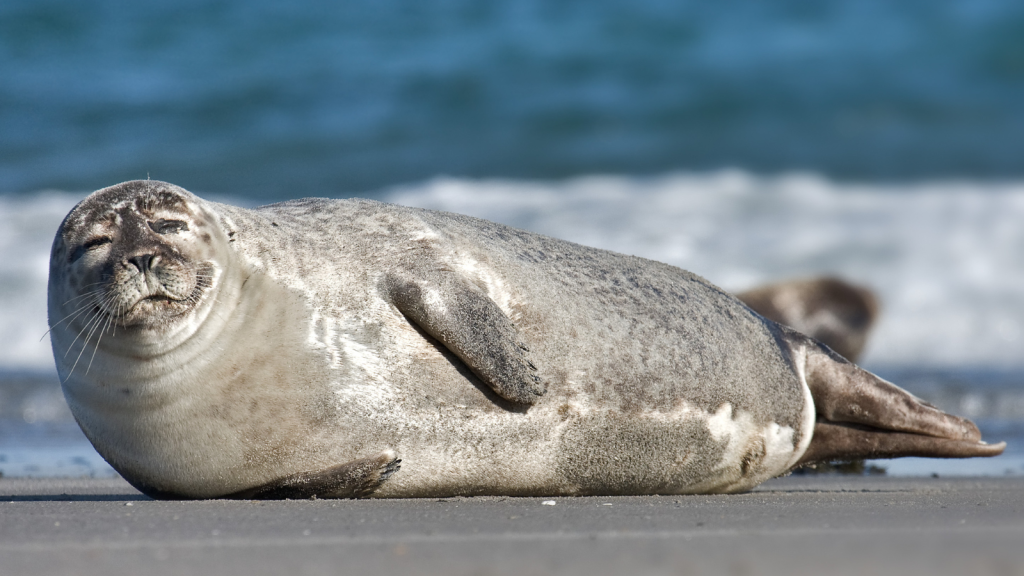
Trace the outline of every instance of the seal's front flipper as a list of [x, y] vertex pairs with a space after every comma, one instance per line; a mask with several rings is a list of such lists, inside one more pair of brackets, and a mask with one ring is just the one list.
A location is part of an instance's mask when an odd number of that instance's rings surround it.
[[953, 458], [999, 455], [1006, 444], [989, 445], [981, 441], [980, 431], [970, 420], [944, 412], [890, 383], [856, 366], [819, 343], [799, 333], [780, 327], [786, 340], [794, 350], [794, 360], [803, 363], [803, 371], [814, 402], [817, 420], [811, 442], [800, 463], [863, 458], [883, 458], [914, 456]]
[[441, 272], [426, 278], [409, 279], [393, 275], [386, 278], [381, 289], [391, 303], [408, 319], [440, 342], [467, 365], [471, 371], [503, 398], [521, 404], [533, 404], [546, 390], [546, 386], [537, 375], [535, 366], [526, 357], [527, 349], [511, 321], [496, 303], [478, 289], [453, 274]]
[[393, 451], [387, 451], [375, 457], [356, 460], [317, 471], [299, 473], [287, 476], [264, 485], [227, 495], [222, 497], [228, 499], [306, 499], [314, 497], [323, 498], [356, 498], [368, 496], [378, 488], [394, 473], [399, 469], [401, 460], [397, 459]]

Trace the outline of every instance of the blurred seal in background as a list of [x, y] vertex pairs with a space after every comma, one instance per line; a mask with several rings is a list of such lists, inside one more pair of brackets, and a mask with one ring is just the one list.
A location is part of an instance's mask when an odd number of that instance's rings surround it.
[[735, 294], [738, 298], [759, 314], [771, 320], [790, 327], [823, 343], [842, 356], [853, 362], [857, 362], [864, 348], [868, 336], [877, 319], [880, 308], [878, 298], [871, 290], [833, 277], [821, 277], [774, 283]]

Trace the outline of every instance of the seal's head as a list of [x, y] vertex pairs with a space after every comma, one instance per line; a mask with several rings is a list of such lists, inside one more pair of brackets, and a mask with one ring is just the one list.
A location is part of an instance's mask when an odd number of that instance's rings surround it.
[[[121, 347], [130, 342], [131, 353], [157, 352], [180, 342], [174, 337], [196, 321], [196, 316], [216, 285], [228, 233], [203, 201], [183, 189], [163, 182], [131, 181], [97, 191], [78, 204], [63, 221], [52, 247], [49, 290], [49, 317], [55, 351], [69, 352], [75, 346], [99, 348], [101, 339], [120, 340]], [[117, 338], [118, 331], [129, 339]]]

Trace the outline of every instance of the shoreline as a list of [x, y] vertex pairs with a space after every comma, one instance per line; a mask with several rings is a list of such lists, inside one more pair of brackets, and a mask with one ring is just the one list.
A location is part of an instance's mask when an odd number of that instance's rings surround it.
[[935, 574], [1024, 574], [1024, 478], [914, 478], [831, 476], [790, 476], [768, 481], [747, 494], [727, 495], [536, 498], [470, 497], [393, 500], [209, 501], [152, 501], [120, 479], [0, 478], [0, 572], [7, 574], [136, 574], [141, 564], [153, 575], [216, 570], [226, 574], [345, 573], [367, 570], [384, 573], [441, 574], [664, 574], [729, 572], [738, 574], [867, 573]]

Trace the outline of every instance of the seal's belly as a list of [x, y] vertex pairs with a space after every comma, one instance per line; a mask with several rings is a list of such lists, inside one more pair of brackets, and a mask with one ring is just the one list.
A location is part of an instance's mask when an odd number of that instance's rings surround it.
[[[610, 379], [587, 379], [580, 365], [550, 357], [542, 361], [552, 375], [549, 391], [537, 404], [524, 411], [502, 402], [449, 352], [398, 322], [387, 327], [388, 339], [403, 352], [390, 375], [354, 384], [350, 378], [335, 394], [344, 428], [353, 424], [372, 440], [361, 442], [359, 457], [391, 448], [402, 460], [402, 469], [374, 494], [381, 497], [422, 497], [461, 494], [571, 495], [724, 492], [744, 490], [786, 471], [800, 455], [809, 436], [800, 424], [813, 423], [813, 406], [809, 392], [796, 374], [789, 372], [788, 382], [803, 405], [790, 406], [776, 415], [763, 409], [756, 413], [746, 409], [743, 398], [727, 398], [705, 406], [685, 396], [694, 385], [680, 380], [673, 399], [660, 398], [645, 405], [608, 400], [616, 386]], [[638, 366], [637, 376], [669, 382], [672, 376], [647, 374]], [[804, 413], [795, 424], [791, 413]]]
[[527, 414], [504, 412], [481, 413], [467, 406], [456, 406], [429, 414], [404, 414], [405, 421], [413, 425], [414, 432], [395, 439], [394, 448], [402, 460], [402, 473], [396, 475], [374, 495], [384, 497], [420, 497], [462, 494], [552, 495], [739, 492], [786, 471], [799, 456], [799, 431], [771, 422], [756, 422], [750, 414], [725, 404], [710, 413], [682, 403], [675, 411], [626, 414], [618, 410], [594, 409], [563, 399], [533, 407]]

